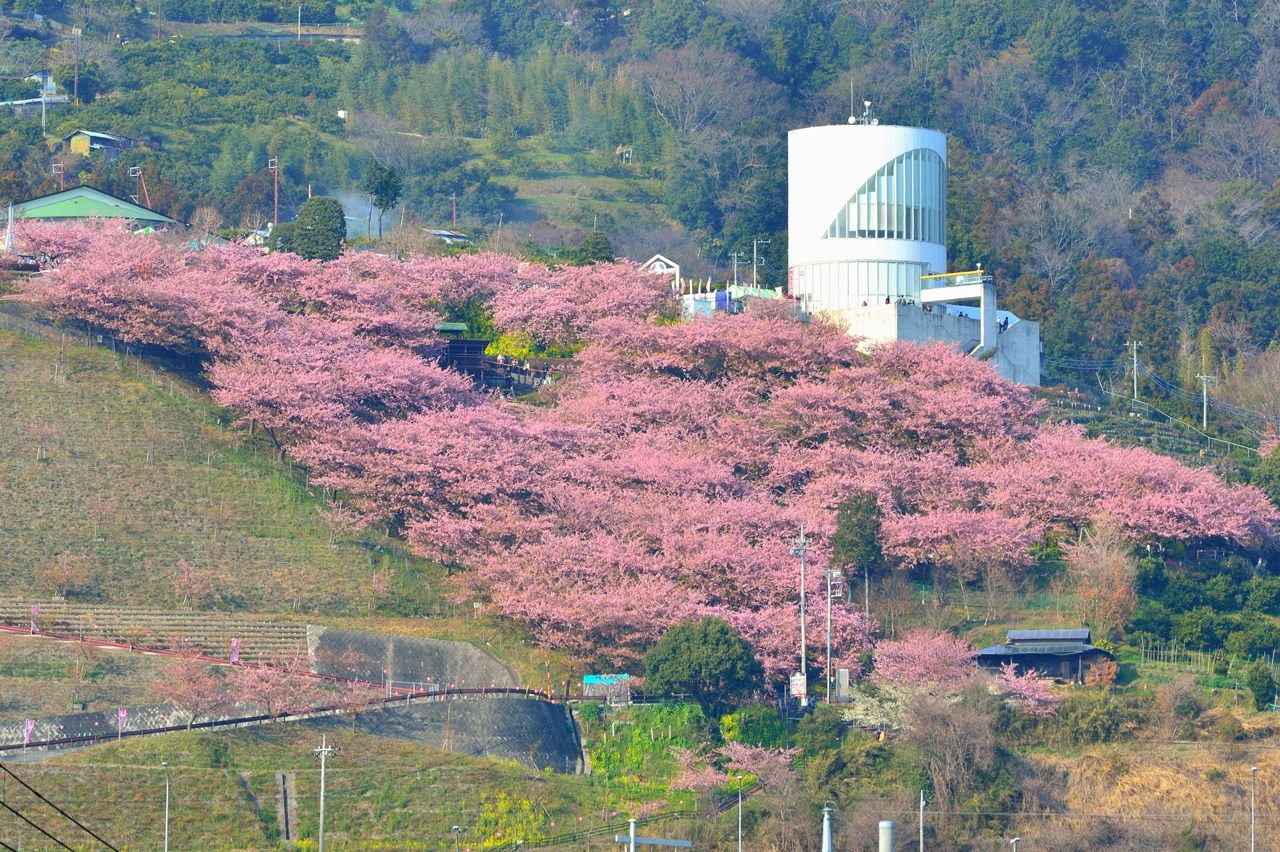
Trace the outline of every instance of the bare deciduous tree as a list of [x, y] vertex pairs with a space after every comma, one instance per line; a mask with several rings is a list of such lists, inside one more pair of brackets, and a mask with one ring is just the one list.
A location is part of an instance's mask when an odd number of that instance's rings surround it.
[[1273, 347], [1246, 359], [1243, 369], [1235, 371], [1223, 384], [1219, 396], [1230, 404], [1259, 413], [1264, 429], [1280, 433], [1280, 350]]
[[463, 11], [459, 9], [428, 6], [416, 14], [405, 16], [402, 20], [403, 29], [415, 43], [427, 46], [479, 46], [485, 44], [485, 35], [482, 18], [477, 14]]
[[1078, 541], [1064, 547], [1065, 559], [1069, 573], [1075, 583], [1078, 615], [1082, 621], [1103, 637], [1117, 637], [1132, 614], [1136, 601], [1136, 565], [1132, 556], [1130, 544], [1118, 522], [1111, 518], [1103, 518], [1094, 522], [1091, 528], [1082, 530]]
[[751, 32], [762, 33], [768, 30], [784, 7], [783, 0], [713, 0], [714, 6], [729, 20], [739, 24]]
[[1035, 270], [1055, 287], [1066, 283], [1073, 266], [1098, 244], [1092, 220], [1093, 212], [1080, 195], [1069, 197], [1046, 190], [1041, 190], [1025, 196], [1019, 204], [1010, 228], [1011, 236], [1024, 243]]
[[56, 559], [37, 568], [35, 574], [36, 583], [38, 587], [62, 597], [88, 584], [93, 576], [93, 565], [87, 557], [63, 551]]
[[918, 749], [924, 769], [929, 776], [938, 810], [945, 814], [956, 801], [975, 788], [981, 773], [995, 765], [995, 739], [992, 727], [991, 697], [984, 686], [978, 685], [965, 690], [959, 701], [923, 695], [908, 706], [906, 721], [908, 736]]
[[655, 110], [670, 127], [680, 134], [692, 134], [715, 127], [730, 131], [752, 118], [762, 118], [774, 113], [782, 102], [779, 91], [760, 79], [735, 55], [723, 50], [690, 45], [676, 50], [659, 51], [654, 58], [639, 69], [637, 76], [642, 79]]

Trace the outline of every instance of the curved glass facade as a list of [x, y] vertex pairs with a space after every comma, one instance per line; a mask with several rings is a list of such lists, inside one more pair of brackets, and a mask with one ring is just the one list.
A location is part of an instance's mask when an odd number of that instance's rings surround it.
[[799, 279], [792, 284], [796, 290], [807, 294], [813, 309], [838, 308], [852, 308], [867, 304], [883, 303], [886, 298], [893, 300], [899, 297], [918, 299], [921, 287], [921, 276], [931, 273], [928, 264], [920, 262], [861, 260], [805, 264], [795, 269]]
[[909, 151], [885, 164], [863, 184], [842, 208], [829, 226], [823, 238], [903, 239], [945, 244], [946, 218], [946, 167], [941, 156], [933, 150], [920, 148]]

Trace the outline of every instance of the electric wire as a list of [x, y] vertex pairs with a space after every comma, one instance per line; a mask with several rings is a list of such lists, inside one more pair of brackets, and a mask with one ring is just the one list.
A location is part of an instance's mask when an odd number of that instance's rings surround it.
[[0, 848], [4, 849], [9, 851], [7, 852], [18, 852], [14, 847], [10, 846], [3, 841], [0, 841]]
[[44, 803], [113, 852], [120, 852], [117, 848], [85, 825], [48, 799], [17, 775], [5, 763], [0, 763], [0, 769]]
[[0, 801], [0, 806], [9, 811], [36, 830], [63, 848], [74, 852], [73, 848], [60, 840], [55, 836], [34, 822], [19, 811], [12, 807], [6, 802]]

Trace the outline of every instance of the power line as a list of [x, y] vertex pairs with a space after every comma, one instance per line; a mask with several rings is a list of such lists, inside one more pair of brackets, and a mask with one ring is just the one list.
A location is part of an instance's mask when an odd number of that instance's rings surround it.
[[9, 850], [9, 852], [18, 852], [15, 848], [10, 846], [2, 841], [0, 841], [0, 848], [3, 848], [5, 850]]
[[9, 811], [36, 830], [63, 848], [71, 852], [75, 852], [72, 847], [63, 842], [14, 808], [10, 806], [7, 802], [0, 801], [0, 806]]
[[43, 802], [113, 852], [119, 852], [119, 850], [96, 833], [48, 799], [15, 774], [6, 764], [0, 762], [0, 769]]

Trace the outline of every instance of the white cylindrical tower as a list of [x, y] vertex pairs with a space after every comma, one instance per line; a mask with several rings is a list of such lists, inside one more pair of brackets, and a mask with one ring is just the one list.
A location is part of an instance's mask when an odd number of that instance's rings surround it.
[[911, 127], [850, 124], [806, 128], [790, 131], [788, 139], [788, 247], [790, 291], [811, 311], [845, 314], [863, 305], [904, 298], [919, 299], [920, 275], [946, 272], [946, 136], [938, 131]]

